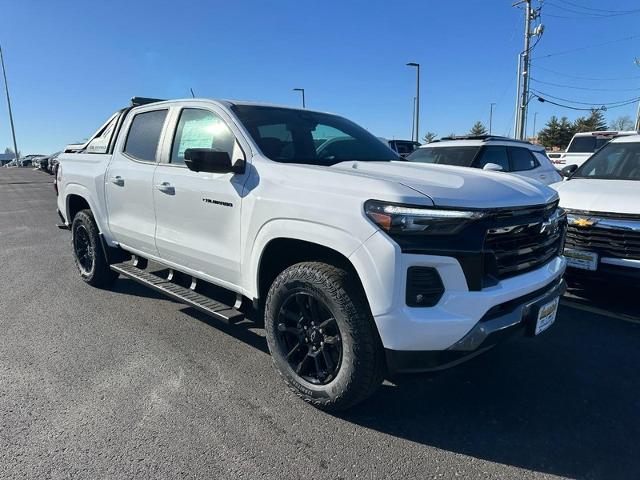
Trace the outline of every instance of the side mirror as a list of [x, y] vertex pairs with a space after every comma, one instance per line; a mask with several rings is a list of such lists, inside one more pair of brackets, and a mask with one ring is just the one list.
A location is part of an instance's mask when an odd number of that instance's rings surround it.
[[560, 174], [564, 177], [568, 179], [573, 175], [578, 168], [578, 165], [573, 164], [571, 165], [566, 166], [560, 170]]
[[494, 163], [486, 163], [483, 168], [483, 170], [492, 171], [503, 171], [503, 167], [501, 165]]
[[238, 166], [234, 166], [228, 153], [219, 151], [209, 148], [190, 148], [185, 151], [184, 157], [186, 166], [191, 170], [197, 172], [224, 173], [234, 172], [235, 173], [241, 173], [243, 169], [243, 165]]

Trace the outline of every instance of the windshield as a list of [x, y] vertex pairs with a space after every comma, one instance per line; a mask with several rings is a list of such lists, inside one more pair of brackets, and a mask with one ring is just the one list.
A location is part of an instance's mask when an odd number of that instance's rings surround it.
[[272, 160], [280, 162], [320, 165], [331, 165], [344, 161], [386, 161], [399, 160], [398, 155], [374, 136], [351, 121], [335, 115], [309, 111], [265, 106], [235, 105], [231, 108], [265, 155]]
[[412, 162], [440, 164], [459, 166], [463, 166], [467, 167], [471, 165], [481, 147], [477, 146], [457, 146], [455, 147], [427, 147], [419, 148], [409, 155], [406, 159]]
[[575, 172], [572, 178], [585, 178], [598, 179], [621, 180], [640, 180], [640, 142], [632, 143], [610, 143], [597, 152]]

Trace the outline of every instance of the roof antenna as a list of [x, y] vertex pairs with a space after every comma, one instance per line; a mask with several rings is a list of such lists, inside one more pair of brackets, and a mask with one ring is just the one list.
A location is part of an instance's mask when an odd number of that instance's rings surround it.
[[192, 88], [190, 88], [190, 93], [191, 91], [192, 98], [195, 98], [195, 96], [194, 92]]

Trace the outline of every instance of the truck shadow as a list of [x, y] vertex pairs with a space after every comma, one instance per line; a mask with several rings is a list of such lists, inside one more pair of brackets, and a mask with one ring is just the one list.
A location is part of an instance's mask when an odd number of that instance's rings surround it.
[[[575, 478], [637, 478], [640, 471], [640, 457], [637, 445], [640, 438], [640, 325], [561, 306], [556, 325], [537, 339], [516, 338], [460, 366], [438, 374], [407, 376], [387, 381], [372, 398], [348, 411], [336, 415], [336, 421], [346, 421], [405, 440], [481, 459], [535, 471]], [[234, 325], [227, 325], [193, 308], [183, 307], [182, 312], [268, 355], [264, 331], [251, 310], [246, 311], [248, 320]], [[120, 279], [116, 292], [167, 299], [146, 287]]]
[[378, 394], [365, 403], [340, 417], [344, 420], [414, 442], [482, 459], [536, 471], [577, 478], [637, 478], [640, 466], [637, 443], [640, 438], [640, 385], [637, 367], [640, 363], [640, 326], [588, 314], [568, 314], [568, 309], [562, 308], [555, 328], [538, 339], [515, 339], [466, 364], [435, 376], [417, 376], [404, 378], [396, 385], [385, 383]]
[[256, 333], [257, 331], [264, 332], [263, 328], [251, 320], [247, 320], [231, 325], [229, 325], [210, 316], [192, 307], [184, 307], [181, 311], [189, 316], [215, 328], [236, 339], [239, 340], [261, 352], [269, 355], [266, 339], [262, 334]]
[[570, 300], [589, 307], [593, 307], [603, 309], [616, 314], [625, 315], [638, 318], [640, 321], [640, 305], [637, 298], [637, 293], [640, 289], [640, 281], [632, 279], [607, 279], [607, 281], [599, 281], [589, 278], [580, 278], [574, 274], [568, 278], [569, 282], [569, 286], [566, 296]]

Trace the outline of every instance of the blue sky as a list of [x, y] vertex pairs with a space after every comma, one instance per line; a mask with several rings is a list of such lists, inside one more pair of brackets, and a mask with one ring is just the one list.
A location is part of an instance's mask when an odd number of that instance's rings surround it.
[[[428, 130], [441, 135], [467, 132], [476, 119], [488, 124], [489, 104], [495, 102], [494, 133], [508, 134], [514, 120], [516, 56], [522, 48], [523, 13], [508, 0], [406, 1], [353, 0], [189, 1], [116, 0], [108, 2], [72, 1], [0, 0], [3, 23], [0, 33], [9, 79], [19, 148], [23, 154], [51, 152], [89, 135], [115, 110], [127, 104], [132, 95], [172, 98], [190, 97], [189, 88], [202, 97], [250, 99], [298, 106], [300, 95], [290, 89], [305, 87], [308, 108], [335, 112], [351, 118], [380, 137], [409, 138], [416, 73], [404, 63], [411, 61], [422, 63], [421, 135]], [[640, 57], [640, 13], [616, 15], [589, 9], [632, 10], [640, 8], [636, 0], [599, 1], [593, 0], [547, 0], [543, 8], [544, 35], [536, 49], [532, 76], [540, 81], [576, 87], [537, 84], [538, 90], [565, 99], [597, 104], [633, 98], [640, 95], [640, 69], [634, 63], [634, 56]], [[539, 127], [553, 114], [574, 118], [581, 113], [533, 101], [531, 112], [537, 111]], [[12, 145], [4, 96], [0, 104], [0, 150]], [[608, 118], [635, 114], [635, 104], [605, 112]], [[633, 36], [631, 39], [561, 55], [557, 53]], [[603, 81], [569, 78], [548, 70], [580, 77], [626, 79]]]

